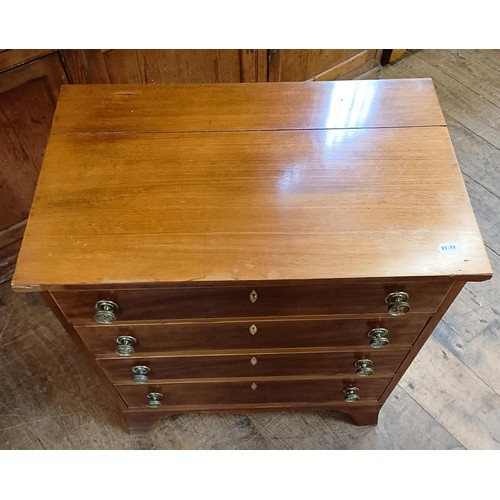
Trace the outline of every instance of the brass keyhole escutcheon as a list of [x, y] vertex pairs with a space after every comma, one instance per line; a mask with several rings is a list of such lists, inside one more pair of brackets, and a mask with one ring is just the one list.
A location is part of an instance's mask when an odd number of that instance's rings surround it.
[[251, 386], [250, 386], [252, 390], [256, 390], [257, 389], [257, 385], [256, 383], [252, 383]]
[[255, 335], [257, 332], [257, 328], [255, 324], [253, 324], [249, 327], [249, 331], [251, 335]]
[[258, 297], [258, 295], [256, 291], [254, 290], [252, 290], [249, 296], [251, 302], [254, 303], [257, 301]]
[[258, 359], [256, 357], [252, 357], [250, 360], [251, 365], [254, 366], [258, 363]]

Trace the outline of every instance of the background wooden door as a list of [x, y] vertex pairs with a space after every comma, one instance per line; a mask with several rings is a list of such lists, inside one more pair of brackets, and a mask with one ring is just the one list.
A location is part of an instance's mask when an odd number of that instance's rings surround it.
[[109, 50], [61, 50], [71, 83], [224, 83], [265, 81], [267, 76], [267, 64], [265, 51], [260, 51], [256, 49], [198, 50], [175, 49], [171, 50], [125, 50], [121, 49]]
[[269, 51], [269, 81], [294, 81], [317, 80], [352, 79], [360, 77], [371, 78], [376, 78], [380, 69], [381, 50], [377, 49], [281, 49]]
[[67, 80], [57, 52], [16, 67], [18, 59], [2, 51], [0, 61], [15, 65], [3, 70], [0, 66], [0, 283], [11, 277], [33, 196], [59, 92], [60, 85]]

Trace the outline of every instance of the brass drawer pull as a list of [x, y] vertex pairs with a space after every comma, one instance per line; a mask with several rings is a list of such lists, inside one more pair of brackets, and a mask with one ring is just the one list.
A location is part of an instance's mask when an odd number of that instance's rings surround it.
[[257, 389], [257, 385], [256, 383], [252, 383], [251, 386], [250, 386], [252, 390], [256, 390]]
[[254, 366], [258, 363], [258, 359], [256, 357], [252, 357], [250, 360], [250, 364], [253, 366]]
[[256, 326], [257, 325], [253, 324], [249, 327], [249, 331], [251, 335], [255, 335], [257, 332], [258, 331]]
[[152, 370], [148, 367], [143, 365], [136, 365], [138, 366], [133, 366], [131, 370], [134, 376], [133, 377], [134, 382], [139, 383], [143, 383], [147, 382], [149, 378], [148, 375], [151, 371]]
[[95, 309], [94, 320], [101, 324], [113, 324], [116, 320], [116, 313], [118, 312], [119, 308], [115, 302], [107, 300], [99, 300], [95, 305]]
[[375, 349], [379, 348], [383, 348], [389, 345], [389, 340], [387, 336], [389, 332], [386, 328], [375, 328], [371, 330], [367, 334], [370, 339], [370, 346]]
[[163, 398], [163, 394], [156, 392], [152, 392], [147, 395], [148, 400], [148, 406], [152, 408], [157, 408], [161, 406], [161, 399]]
[[356, 369], [357, 368], [356, 372], [358, 376], [369, 376], [373, 375], [374, 371], [371, 367], [372, 367], [373, 363], [370, 359], [360, 359], [362, 360], [358, 360], [355, 364]]
[[258, 295], [256, 291], [254, 290], [252, 290], [249, 296], [250, 301], [253, 303], [255, 303], [257, 301], [258, 297]]
[[388, 304], [388, 311], [390, 315], [395, 316], [401, 316], [407, 314], [410, 310], [410, 306], [408, 302], [409, 298], [408, 293], [404, 292], [393, 292], [388, 295], [385, 299], [386, 304]]
[[350, 403], [360, 400], [359, 393], [359, 388], [352, 386], [348, 387], [343, 391], [346, 396], [345, 395], [344, 401]]
[[137, 342], [136, 338], [129, 336], [120, 336], [116, 339], [117, 347], [115, 353], [121, 356], [129, 356], [134, 354], [134, 346]]

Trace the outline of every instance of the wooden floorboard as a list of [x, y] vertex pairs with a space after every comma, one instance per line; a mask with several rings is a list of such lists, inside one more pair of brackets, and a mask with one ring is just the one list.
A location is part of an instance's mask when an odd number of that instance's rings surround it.
[[490, 144], [479, 136], [462, 125], [449, 116], [445, 114], [445, 117], [460, 167], [463, 173], [493, 194], [497, 196], [500, 191], [500, 150]]
[[438, 68], [444, 73], [451, 77], [469, 89], [497, 106], [500, 101], [500, 68], [498, 65], [498, 54], [489, 54], [490, 50], [479, 50], [457, 49], [448, 50], [436, 49], [431, 49], [418, 52], [418, 56], [428, 63]]
[[354, 427], [346, 416], [332, 412], [300, 411], [238, 415], [192, 414], [169, 417], [158, 423], [148, 433], [128, 435], [121, 425], [121, 419], [97, 377], [39, 297], [33, 294], [12, 294], [7, 282], [0, 287], [0, 449], [429, 449], [500, 449], [500, 364], [497, 359], [500, 348], [500, 267], [499, 226], [500, 204], [500, 51], [428, 50], [417, 52], [382, 70], [382, 78], [433, 77], [467, 187], [488, 251], [495, 276], [490, 282], [467, 285], [383, 407], [377, 427]]
[[433, 336], [432, 336], [422, 349], [400, 382], [401, 386], [442, 426], [467, 449], [500, 449], [500, 396], [450, 351]]
[[423, 60], [420, 51], [402, 60], [394, 65], [383, 69], [383, 78], [403, 78], [428, 77], [432, 78], [436, 87], [441, 106], [446, 114], [478, 135], [495, 147], [500, 148], [499, 119], [499, 107], [484, 98], [438, 68]]

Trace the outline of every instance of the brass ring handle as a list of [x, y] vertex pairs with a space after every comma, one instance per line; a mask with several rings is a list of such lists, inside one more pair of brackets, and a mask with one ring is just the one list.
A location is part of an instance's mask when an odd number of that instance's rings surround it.
[[147, 382], [149, 378], [148, 375], [151, 371], [152, 370], [148, 367], [143, 365], [135, 365], [137, 366], [133, 366], [131, 370], [134, 376], [133, 377], [134, 382], [139, 383], [143, 383]]
[[116, 314], [119, 310], [119, 306], [115, 302], [108, 300], [99, 300], [95, 305], [95, 309], [94, 320], [101, 324], [113, 324], [116, 320]]
[[386, 328], [374, 328], [368, 332], [367, 336], [371, 339], [370, 342], [370, 346], [375, 349], [379, 348], [383, 348], [389, 345], [389, 340], [387, 336], [389, 332]]
[[134, 345], [138, 342], [135, 338], [131, 336], [119, 336], [116, 340], [117, 347], [115, 353], [121, 356], [129, 356], [134, 354]]
[[407, 314], [410, 310], [410, 306], [408, 302], [409, 298], [409, 293], [399, 291], [390, 293], [385, 299], [385, 303], [388, 304], [388, 311], [390, 315], [395, 316], [401, 316]]
[[345, 396], [344, 401], [350, 403], [360, 400], [359, 393], [359, 388], [352, 386], [344, 389], [343, 393], [347, 396]]
[[358, 376], [369, 376], [373, 375], [374, 371], [371, 367], [372, 367], [373, 363], [370, 359], [360, 359], [355, 363], [355, 367], [358, 368], [356, 372]]
[[152, 408], [157, 408], [161, 406], [161, 399], [163, 398], [163, 394], [156, 392], [152, 392], [147, 395], [148, 401], [148, 406]]

